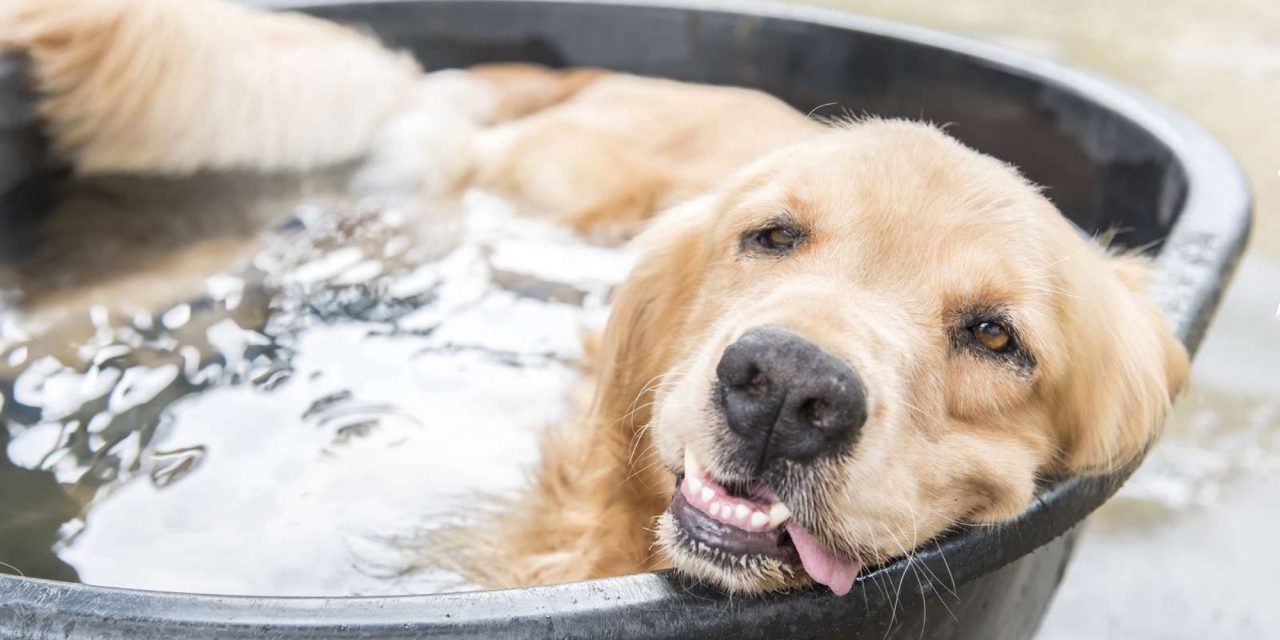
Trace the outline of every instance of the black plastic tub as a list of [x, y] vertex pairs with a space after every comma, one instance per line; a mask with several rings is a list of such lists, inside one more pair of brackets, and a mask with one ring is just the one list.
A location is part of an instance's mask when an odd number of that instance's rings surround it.
[[[1251, 227], [1250, 199], [1241, 172], [1219, 144], [1187, 119], [1125, 88], [1058, 65], [948, 35], [841, 14], [779, 7], [682, 3], [643, 6], [584, 2], [404, 0], [327, 4], [265, 3], [305, 9], [321, 16], [366, 25], [434, 68], [500, 60], [526, 60], [555, 65], [590, 65], [645, 74], [761, 88], [818, 114], [867, 113], [954, 123], [949, 131], [967, 143], [1021, 166], [1080, 227], [1090, 232], [1119, 228], [1121, 244], [1150, 247], [1161, 269], [1158, 296], [1178, 334], [1194, 353]], [[671, 574], [653, 574], [519, 590], [379, 598], [260, 598], [145, 592], [0, 576], [0, 638], [321, 638], [494, 637], [973, 638], [1026, 638], [1033, 634], [1067, 566], [1078, 524], [1124, 482], [1128, 471], [1104, 478], [1071, 480], [1045, 490], [1037, 504], [1016, 523], [994, 530], [971, 528], [924, 547], [912, 564], [900, 560], [861, 577], [851, 594], [841, 599], [820, 591], [731, 600], [706, 588], [687, 585]], [[17, 65], [0, 64], [0, 190], [37, 191], [43, 164]], [[14, 197], [0, 218], [34, 214], [14, 209]]]

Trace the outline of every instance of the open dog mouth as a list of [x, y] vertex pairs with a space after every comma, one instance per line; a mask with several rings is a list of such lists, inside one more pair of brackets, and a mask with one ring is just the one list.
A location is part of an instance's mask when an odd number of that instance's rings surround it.
[[731, 489], [718, 482], [701, 468], [690, 451], [686, 450], [684, 473], [677, 478], [678, 485], [669, 510], [676, 525], [684, 535], [685, 549], [729, 570], [768, 560], [776, 561], [784, 567], [793, 568], [799, 565], [814, 582], [828, 586], [837, 596], [849, 593], [862, 566], [860, 562], [840, 556], [817, 540], [814, 535], [793, 520], [790, 509], [762, 483], [748, 487]]

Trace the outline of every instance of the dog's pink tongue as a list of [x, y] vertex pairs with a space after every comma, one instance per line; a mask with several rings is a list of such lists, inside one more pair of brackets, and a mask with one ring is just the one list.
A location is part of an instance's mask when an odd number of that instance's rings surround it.
[[788, 522], [787, 529], [792, 541], [798, 552], [803, 567], [811, 579], [830, 588], [838, 597], [848, 594], [861, 568], [861, 563], [839, 557], [824, 546], [808, 532], [794, 522]]

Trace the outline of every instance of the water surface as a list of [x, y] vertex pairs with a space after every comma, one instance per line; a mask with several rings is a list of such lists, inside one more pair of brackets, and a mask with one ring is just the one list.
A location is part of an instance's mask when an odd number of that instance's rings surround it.
[[[155, 272], [171, 253], [197, 253], [210, 237], [178, 225], [168, 233], [149, 232], [144, 242], [171, 249], [106, 279], [67, 265], [68, 276], [30, 268], [10, 280], [19, 312], [9, 313], [0, 352], [3, 497], [0, 501], [0, 560], [26, 575], [133, 588], [252, 595], [335, 595], [433, 592], [467, 586], [447, 574], [411, 570], [415, 541], [425, 529], [458, 516], [478, 493], [511, 491], [536, 455], [537, 431], [567, 421], [580, 375], [583, 336], [603, 320], [608, 289], [630, 268], [626, 252], [589, 246], [562, 228], [513, 212], [503, 201], [476, 191], [450, 212], [422, 212], [385, 202], [308, 196], [273, 216], [225, 216], [243, 224], [231, 248], [219, 246], [214, 264]], [[107, 255], [135, 249], [128, 226], [59, 224], [56, 212], [43, 240], [68, 261], [66, 246]], [[163, 196], [131, 211], [132, 229], [154, 211], [190, 210], [210, 178], [162, 183]], [[163, 303], [152, 312], [139, 305], [139, 292], [118, 290], [119, 282], [168, 282], [140, 296], [143, 304]], [[129, 180], [129, 194], [152, 193], [148, 181]], [[69, 200], [94, 208], [83, 184]]]

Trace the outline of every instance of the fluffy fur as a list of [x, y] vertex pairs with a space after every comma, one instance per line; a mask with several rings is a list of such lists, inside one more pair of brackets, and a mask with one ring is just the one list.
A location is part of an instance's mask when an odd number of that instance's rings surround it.
[[421, 72], [411, 57], [382, 50], [367, 36], [301, 15], [266, 14], [214, 0], [22, 0], [0, 3], [0, 46], [22, 49], [33, 61], [37, 89], [47, 97], [40, 113], [54, 132], [58, 150], [74, 158], [82, 172], [130, 171], [181, 174], [203, 169], [308, 169], [365, 154], [382, 121], [409, 101]]
[[[439, 534], [433, 562], [451, 564], [483, 586], [506, 587], [624, 574], [668, 565], [743, 593], [803, 585], [803, 573], [765, 563], [731, 570], [684, 549], [665, 511], [686, 449], [719, 479], [744, 481], [748, 473], [726, 456], [726, 428], [709, 400], [716, 362], [726, 346], [754, 326], [781, 326], [853, 364], [867, 385], [870, 417], [852, 453], [790, 474], [775, 490], [812, 534], [836, 552], [870, 563], [901, 555], [958, 523], [1002, 523], [1026, 510], [1040, 477], [1109, 471], [1138, 457], [1155, 437], [1186, 374], [1186, 354], [1144, 294], [1148, 267], [1140, 258], [1111, 256], [1083, 240], [1053, 206], [1012, 168], [961, 145], [927, 124], [873, 120], [824, 126], [759, 92], [679, 83], [592, 70], [555, 71], [518, 64], [422, 75], [413, 62], [354, 32], [301, 16], [259, 13], [206, 0], [17, 0], [1, 10], [0, 43], [30, 55], [45, 117], [58, 150], [82, 172], [129, 171], [184, 173], [205, 169], [304, 170], [370, 153], [370, 172], [356, 184], [379, 189], [378, 176], [408, 170], [424, 200], [449, 199], [468, 186], [494, 189], [606, 242], [634, 236], [643, 257], [619, 292], [595, 362], [596, 388], [579, 421], [548, 432], [528, 490], [472, 525]], [[999, 310], [1028, 353], [1021, 365], [982, 355], [957, 338], [974, 309]], [[783, 214], [803, 228], [805, 241], [788, 255], [763, 258], [743, 251], [742, 238]], [[395, 147], [379, 139], [411, 140], [429, 152], [406, 164]]]

